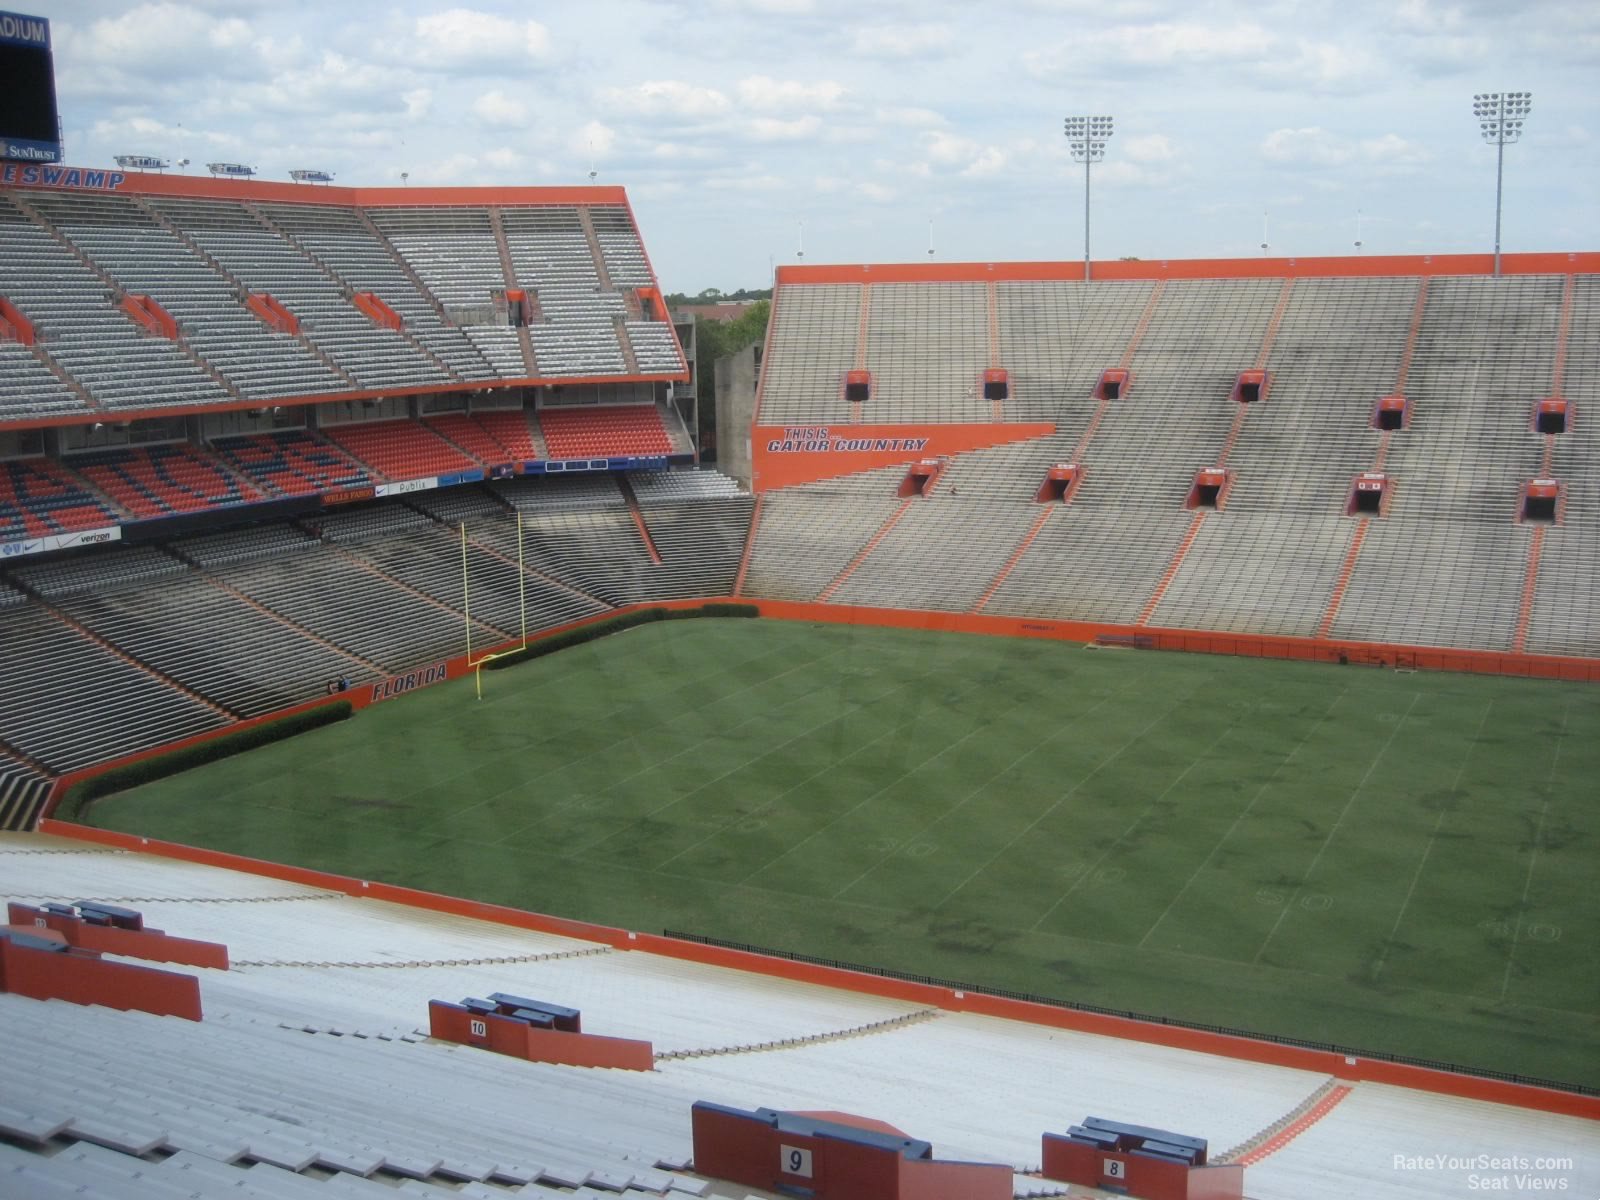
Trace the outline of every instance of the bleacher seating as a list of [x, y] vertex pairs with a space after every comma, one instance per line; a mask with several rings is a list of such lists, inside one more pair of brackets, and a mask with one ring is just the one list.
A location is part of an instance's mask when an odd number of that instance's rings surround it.
[[380, 208], [371, 210], [371, 220], [447, 311], [458, 315], [458, 323], [475, 348], [499, 376], [510, 378], [526, 377], [527, 373], [516, 331], [502, 319], [476, 315], [494, 311], [495, 295], [510, 286], [504, 275], [488, 211], [482, 208]]
[[37, 353], [32, 349], [19, 343], [0, 339], [0, 419], [31, 419], [85, 411], [87, 407], [83, 399], [53, 374], [41, 359], [42, 349]]
[[220, 439], [213, 442], [212, 449], [235, 469], [248, 477], [265, 492], [272, 495], [295, 495], [362, 486], [373, 482], [366, 471], [337, 448], [304, 430], [287, 430], [266, 434]]
[[[970, 1013], [644, 951], [617, 953], [604, 943], [350, 896], [317, 886], [81, 843], [12, 835], [0, 840], [12, 892], [35, 901], [135, 895], [145, 918], [180, 936], [225, 941], [238, 969], [204, 974], [205, 1021], [191, 1023], [97, 1006], [0, 994], [0, 1031], [9, 1069], [0, 1075], [0, 1195], [163, 1200], [201, 1195], [293, 1200], [311, 1197], [548, 1198], [743, 1196], [692, 1171], [689, 1108], [697, 1100], [881, 1115], [913, 1129], [951, 1157], [1037, 1167], [1040, 1132], [1063, 1127], [1063, 1082], [1119, 1121], [1189, 1131], [1216, 1147], [1234, 1147], [1282, 1129], [1335, 1080], [1321, 1072]], [[1250, 1171], [1250, 1196], [1346, 1200], [1355, 1181], [1418, 1175], [1417, 1198], [1457, 1195], [1450, 1173], [1395, 1172], [1392, 1163], [1424, 1141], [1439, 1156], [1522, 1155], [1574, 1162], [1560, 1178], [1593, 1182], [1591, 1120], [1372, 1082], [1352, 1083], [1348, 1097]], [[424, 998], [444, 988], [456, 996], [505, 992], [553, 996], [582, 1009], [585, 1025], [654, 1042], [659, 1055], [654, 1072], [597, 1071], [520, 1061], [434, 1041], [418, 1033]], [[1034, 1175], [1012, 1179], [1016, 1198], [1063, 1194]], [[315, 956], [306, 955], [306, 929], [316, 930]]]
[[38, 457], [0, 462], [0, 540], [15, 540], [33, 536], [104, 527], [117, 523], [118, 515], [101, 500], [88, 491], [68, 470], [55, 460]]
[[155, 545], [132, 546], [112, 545], [92, 554], [81, 554], [20, 560], [11, 570], [12, 578], [38, 595], [51, 599], [87, 592], [115, 589], [147, 580], [176, 575], [184, 570], [184, 563]]
[[424, 419], [425, 425], [486, 464], [511, 463], [535, 460], [544, 457], [542, 450], [536, 443], [526, 415], [520, 410], [486, 410], [478, 412], [437, 414]]
[[544, 439], [552, 459], [618, 456], [653, 456], [670, 454], [675, 449], [658, 409], [650, 404], [575, 408], [547, 407], [539, 410], [539, 420]]
[[51, 781], [48, 776], [9, 754], [0, 753], [0, 831], [32, 829], [51, 787]]
[[[221, 273], [131, 198], [43, 192], [29, 199], [96, 267], [128, 292], [152, 296], [178, 323], [184, 341], [243, 398], [274, 398], [340, 391], [350, 386], [295, 335], [271, 329], [244, 306], [238, 282]], [[64, 362], [77, 378], [89, 385], [88, 366], [96, 368], [94, 389], [104, 394], [115, 385], [107, 400], [124, 406], [149, 405], [148, 391], [160, 391], [163, 371], [172, 381], [183, 377], [176, 363], [154, 362], [136, 392], [128, 393], [119, 380], [127, 376], [126, 348], [85, 350], [85, 363]], [[135, 344], [160, 348], [163, 360], [183, 357], [174, 343], [142, 336]], [[229, 398], [207, 378], [212, 395], [200, 391], [185, 403], [214, 402]], [[190, 373], [203, 376], [201, 369], [184, 359]], [[51, 354], [61, 361], [61, 353], [51, 345]]]
[[33, 604], [0, 611], [0, 657], [8, 666], [0, 675], [0, 723], [7, 743], [55, 772], [66, 772], [226, 725], [227, 718], [117, 655]]
[[293, 205], [257, 205], [257, 211], [357, 291], [374, 293], [402, 318], [407, 332], [463, 380], [495, 379], [497, 372], [462, 330], [444, 320], [435, 299], [414, 284], [391, 245], [356, 210], [299, 204]]
[[224, 507], [261, 498], [259, 493], [200, 451], [182, 442], [148, 447], [96, 451], [73, 457], [68, 462], [78, 473], [136, 518]]
[[[28, 189], [0, 193], [0, 296], [15, 304], [39, 334], [37, 347], [0, 343], [0, 417], [79, 412], [96, 405], [115, 411], [216, 405], [361, 391], [436, 390], [454, 383], [527, 378], [531, 373], [561, 378], [680, 373], [684, 367], [665, 319], [640, 320], [630, 292], [655, 285], [636, 229], [624, 206], [522, 205], [495, 211], [481, 205], [354, 208], [225, 197], [206, 199]], [[125, 295], [148, 296], [176, 323], [170, 337], [148, 333], [120, 307]], [[538, 320], [525, 337], [508, 323], [503, 294], [510, 286], [529, 290]], [[295, 330], [273, 329], [247, 307], [253, 296], [270, 296], [299, 322]], [[357, 306], [357, 293], [373, 293], [401, 319], [398, 330], [376, 323]], [[521, 279], [507, 278], [495, 222], [502, 221], [508, 262]]]
[[[99, 404], [109, 409], [141, 409], [224, 402], [230, 395], [175, 343], [144, 333], [115, 303], [111, 285], [22, 211], [10, 194], [0, 194], [0, 295], [6, 296], [34, 326], [39, 348]], [[102, 219], [90, 200], [42, 192], [29, 192], [27, 203], [33, 210], [88, 222]], [[48, 408], [29, 411], [35, 417], [62, 406], [60, 394], [47, 391]], [[93, 243], [102, 225], [69, 226]], [[123, 284], [131, 291], [146, 291], [131, 278]], [[46, 387], [36, 372], [27, 371], [34, 384]], [[180, 291], [187, 277], [173, 270]], [[110, 274], [108, 264], [95, 260], [95, 267]], [[21, 358], [13, 353], [7, 357], [8, 365]], [[158, 258], [157, 269], [170, 265]]]
[[343, 425], [325, 428], [322, 435], [352, 458], [363, 463], [376, 474], [395, 480], [406, 480], [456, 473], [482, 467], [482, 463], [448, 443], [426, 424], [408, 420]]
[[450, 376], [399, 332], [379, 327], [356, 308], [338, 281], [239, 204], [184, 200], [155, 200], [151, 206], [178, 226], [202, 249], [253, 292], [267, 292], [299, 319], [301, 332], [361, 389], [392, 389], [424, 387], [450, 382]]

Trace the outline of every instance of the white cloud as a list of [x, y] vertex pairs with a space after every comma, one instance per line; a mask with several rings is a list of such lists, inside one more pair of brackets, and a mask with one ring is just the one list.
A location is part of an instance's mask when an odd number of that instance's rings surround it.
[[873, 112], [874, 119], [881, 124], [912, 127], [927, 127], [946, 124], [944, 116], [933, 110], [919, 107], [880, 107]]
[[852, 53], [859, 56], [884, 59], [908, 59], [934, 57], [951, 53], [957, 46], [956, 33], [946, 24], [903, 24], [899, 25], [880, 25], [860, 27], [852, 33], [850, 48]]
[[882, 203], [891, 202], [897, 198], [898, 192], [889, 186], [873, 182], [868, 182], [860, 185], [857, 191], [869, 199]]
[[729, 112], [732, 106], [726, 95], [714, 89], [676, 80], [657, 80], [644, 82], [627, 88], [607, 88], [600, 93], [601, 101], [611, 110], [648, 118], [652, 116], [697, 119], [720, 116]]
[[472, 110], [484, 124], [497, 127], [512, 127], [525, 124], [527, 116], [527, 107], [521, 99], [510, 96], [497, 88], [480, 95], [473, 103]]
[[1273, 131], [1260, 143], [1259, 152], [1268, 162], [1284, 166], [1336, 167], [1358, 162], [1383, 167], [1411, 167], [1428, 161], [1431, 155], [1425, 148], [1394, 133], [1387, 133], [1371, 139], [1357, 140], [1342, 137], [1320, 127], [1312, 126], [1300, 128], [1284, 128]]
[[1336, 166], [1349, 162], [1353, 156], [1353, 148], [1320, 127], [1313, 126], [1295, 129], [1283, 128], [1273, 131], [1261, 143], [1260, 152], [1269, 162], [1290, 165]]
[[705, 186], [716, 190], [770, 192], [784, 189], [789, 186], [788, 181], [773, 174], [749, 175], [741, 175], [711, 178], [706, 181]]
[[417, 18], [413, 27], [417, 65], [430, 69], [525, 67], [529, 61], [543, 59], [550, 52], [550, 37], [545, 27], [534, 20], [517, 20], [471, 9], [454, 8]]
[[789, 120], [774, 118], [754, 118], [745, 123], [745, 130], [752, 139], [758, 141], [795, 141], [815, 137], [821, 129], [821, 120], [813, 114]]
[[585, 154], [597, 159], [604, 159], [610, 156], [616, 148], [617, 134], [614, 129], [598, 121], [590, 120], [578, 128], [569, 139], [568, 145], [573, 152]]
[[1169, 138], [1160, 134], [1150, 134], [1131, 138], [1126, 141], [1124, 151], [1127, 157], [1135, 162], [1147, 163], [1166, 162], [1171, 160], [1177, 155]]
[[405, 115], [408, 120], [417, 120], [426, 116], [432, 108], [433, 94], [430, 88], [418, 88], [402, 93], [401, 98], [405, 106]]
[[1026, 56], [1031, 60], [1058, 71], [1080, 62], [1099, 62], [1112, 69], [1134, 67], [1154, 68], [1248, 61], [1267, 58], [1273, 49], [1273, 37], [1267, 29], [1251, 21], [1218, 27], [1195, 22], [1168, 21], [1091, 30], [1055, 48]]
[[834, 108], [846, 91], [842, 84], [831, 80], [821, 80], [811, 84], [790, 80], [780, 80], [765, 76], [751, 76], [739, 81], [736, 88], [738, 99], [745, 106], [762, 112], [803, 112]]

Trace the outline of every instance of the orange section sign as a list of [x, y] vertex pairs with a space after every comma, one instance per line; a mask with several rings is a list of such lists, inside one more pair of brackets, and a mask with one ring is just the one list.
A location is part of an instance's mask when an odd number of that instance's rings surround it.
[[753, 491], [761, 492], [927, 458], [935, 458], [1054, 434], [1056, 426], [1046, 423], [971, 423], [918, 425], [824, 425], [756, 426], [752, 428]]

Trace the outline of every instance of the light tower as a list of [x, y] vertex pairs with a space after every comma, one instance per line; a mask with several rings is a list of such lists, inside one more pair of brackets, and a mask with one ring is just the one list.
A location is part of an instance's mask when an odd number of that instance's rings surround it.
[[1474, 113], [1478, 120], [1485, 141], [1495, 145], [1497, 151], [1494, 251], [1493, 275], [1500, 276], [1501, 248], [1501, 223], [1504, 146], [1519, 140], [1524, 122], [1531, 111], [1531, 92], [1482, 93], [1474, 95]]
[[1084, 213], [1085, 223], [1084, 278], [1087, 283], [1090, 278], [1090, 168], [1092, 163], [1104, 160], [1106, 143], [1113, 132], [1113, 118], [1108, 116], [1065, 117], [1064, 129], [1073, 161], [1083, 163], [1085, 170]]

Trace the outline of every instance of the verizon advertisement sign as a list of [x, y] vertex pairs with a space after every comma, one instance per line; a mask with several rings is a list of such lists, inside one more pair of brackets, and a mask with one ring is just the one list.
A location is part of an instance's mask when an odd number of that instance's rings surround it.
[[0, 543], [0, 560], [86, 546], [109, 543], [121, 540], [121, 531], [119, 526], [60, 534], [42, 535], [29, 539]]

